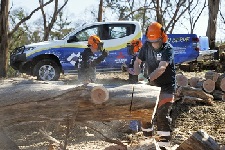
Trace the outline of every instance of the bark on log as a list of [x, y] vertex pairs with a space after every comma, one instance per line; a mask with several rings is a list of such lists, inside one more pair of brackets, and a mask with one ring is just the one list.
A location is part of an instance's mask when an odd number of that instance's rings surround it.
[[199, 98], [203, 100], [202, 102], [207, 103], [205, 104], [212, 105], [213, 103], [213, 97], [212, 95], [205, 92], [200, 88], [195, 88], [187, 86], [188, 87], [181, 87], [179, 88], [180, 96], [187, 96]]
[[188, 78], [182, 74], [177, 74], [176, 77], [177, 85], [180, 86], [188, 86]]
[[196, 102], [203, 102], [203, 99], [195, 97], [187, 96], [183, 96], [182, 101], [182, 103], [189, 104], [196, 104]]
[[[151, 121], [153, 112], [158, 99], [160, 88], [143, 84], [111, 85], [106, 85], [105, 87], [109, 93], [109, 100], [103, 103], [104, 104], [97, 105], [91, 102], [91, 90], [99, 84], [88, 84], [87, 86], [67, 85], [58, 85], [53, 82], [41, 82], [33, 83], [27, 82], [29, 83], [7, 84], [0, 85], [0, 125], [2, 127], [28, 121], [45, 121], [52, 120], [63, 121], [68, 118], [77, 121], [89, 121], [93, 120], [97, 121], [124, 120], [142, 120]], [[132, 96], [133, 88], [134, 86], [133, 101]], [[130, 106], [132, 99], [132, 107]]]
[[196, 132], [180, 145], [176, 150], [220, 150], [220, 148], [217, 142], [205, 132], [202, 130], [200, 130]]
[[19, 150], [19, 148], [16, 143], [11, 140], [6, 134], [3, 130], [4, 129], [0, 128], [0, 149], [3, 150]]

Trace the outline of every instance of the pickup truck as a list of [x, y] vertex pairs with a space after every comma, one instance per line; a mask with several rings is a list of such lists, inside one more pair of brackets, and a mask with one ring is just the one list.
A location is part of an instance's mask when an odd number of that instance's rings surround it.
[[[74, 66], [76, 61], [80, 55], [80, 54], [87, 46], [87, 41], [89, 36], [94, 34], [99, 36], [104, 43], [104, 48], [109, 51], [109, 54], [103, 62], [97, 66], [97, 71], [121, 71], [122, 66], [129, 64], [131, 57], [127, 51], [127, 44], [134, 39], [141, 39], [144, 43], [145, 39], [145, 35], [142, 36], [141, 26], [139, 22], [135, 21], [115, 21], [113, 22], [97, 22], [85, 25], [81, 27], [76, 29], [70, 33], [61, 40], [46, 41], [38, 43], [33, 43], [28, 45], [24, 45], [13, 50], [10, 54], [10, 66], [19, 72], [29, 74], [27, 75], [37, 76], [37, 79], [42, 80], [46, 80], [50, 81], [59, 79], [61, 73], [66, 74], [73, 74], [77, 72]], [[178, 64], [183, 62], [195, 60], [199, 56], [198, 47], [198, 38], [196, 34], [168, 34], [169, 40], [174, 47], [175, 53], [174, 52], [175, 59], [175, 63]], [[100, 52], [96, 54], [96, 57], [101, 56]]]

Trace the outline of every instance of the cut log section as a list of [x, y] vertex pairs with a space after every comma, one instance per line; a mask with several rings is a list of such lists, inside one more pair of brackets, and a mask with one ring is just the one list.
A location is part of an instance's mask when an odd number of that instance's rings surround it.
[[220, 83], [220, 89], [223, 91], [225, 91], [225, 78], [223, 78]]
[[206, 80], [209, 79], [213, 80], [215, 83], [217, 81], [219, 76], [220, 76], [219, 73], [218, 73], [214, 71], [207, 71], [205, 74], [205, 78]]
[[101, 104], [105, 102], [109, 99], [109, 93], [107, 89], [105, 87], [101, 86], [98, 86], [94, 87], [91, 91], [91, 101], [95, 104]]
[[192, 136], [191, 136], [179, 146], [176, 150], [220, 150], [220, 147], [218, 143], [211, 137], [205, 132], [202, 130], [200, 130], [192, 134]]
[[176, 81], [178, 86], [188, 86], [188, 78], [182, 74], [177, 74], [176, 77]]
[[225, 91], [225, 73], [219, 76], [217, 81], [215, 85], [215, 87], [218, 91], [219, 90]]
[[190, 86], [193, 87], [197, 87], [197, 85], [200, 79], [198, 78], [200, 77], [191, 77], [189, 81]]
[[204, 91], [208, 93], [212, 93], [215, 89], [215, 81], [211, 80], [212, 79], [208, 79], [204, 81], [203, 82], [203, 87], [202, 87]]
[[158, 96], [161, 88], [144, 84], [132, 84], [110, 85], [91, 84], [85, 85], [64, 85], [52, 84], [55, 82], [39, 82], [35, 83], [31, 82], [25, 84], [21, 83], [4, 85], [0, 85], [0, 125], [2, 127], [19, 123], [34, 121], [47, 121], [52, 120], [65, 122], [66, 118], [80, 122], [93, 121], [129, 120], [136, 120], [151, 121], [154, 110], [158, 102]]

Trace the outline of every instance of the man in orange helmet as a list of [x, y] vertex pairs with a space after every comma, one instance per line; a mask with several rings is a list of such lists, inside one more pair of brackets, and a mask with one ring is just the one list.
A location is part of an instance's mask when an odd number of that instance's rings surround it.
[[[108, 55], [108, 52], [104, 49], [103, 51], [103, 43], [97, 35], [93, 35], [88, 38], [88, 48], [85, 48], [83, 52], [80, 55], [80, 56], [76, 62], [75, 66], [78, 70], [78, 80], [83, 83], [88, 83], [97, 81], [96, 80], [96, 65], [100, 64]], [[93, 54], [99, 51], [102, 51], [102, 55], [96, 58], [95, 54]]]
[[[140, 64], [141, 62], [145, 62], [144, 76], [149, 80], [150, 85], [161, 87], [156, 113], [154, 119], [156, 122], [157, 129], [157, 133], [161, 138], [163, 140], [158, 141], [159, 147], [165, 147], [170, 145], [171, 133], [171, 123], [172, 119], [170, 117], [172, 106], [174, 100], [175, 86], [175, 74], [174, 55], [174, 51], [172, 45], [168, 42], [168, 38], [161, 24], [157, 22], [152, 22], [148, 27], [146, 34], [147, 39], [140, 50], [136, 63]], [[143, 131], [152, 131], [147, 129], [143, 129]], [[140, 68], [135, 68], [136, 71]]]

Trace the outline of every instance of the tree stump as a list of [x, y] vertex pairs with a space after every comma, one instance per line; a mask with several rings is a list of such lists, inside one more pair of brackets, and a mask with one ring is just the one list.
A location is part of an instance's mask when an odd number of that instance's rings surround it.
[[179, 146], [176, 150], [220, 150], [220, 148], [217, 142], [205, 132], [202, 130], [200, 130], [192, 134], [192, 136], [191, 136]]

